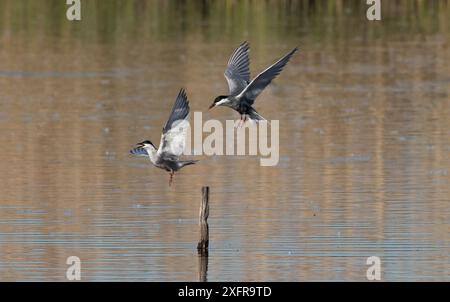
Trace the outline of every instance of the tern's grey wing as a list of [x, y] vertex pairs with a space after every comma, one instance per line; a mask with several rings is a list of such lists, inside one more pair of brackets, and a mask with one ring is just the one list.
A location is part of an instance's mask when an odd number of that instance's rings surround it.
[[175, 122], [179, 120], [184, 120], [188, 116], [190, 108], [189, 107], [189, 102], [188, 102], [186, 93], [184, 89], [181, 89], [177, 97], [170, 116], [163, 129], [163, 134], [170, 130], [173, 126], [174, 122]]
[[157, 155], [163, 158], [167, 158], [172, 160], [179, 157], [184, 151], [186, 144], [186, 136], [189, 125], [187, 119], [189, 115], [189, 103], [184, 89], [181, 89], [176, 100], [170, 116], [165, 126], [164, 126], [159, 148], [157, 152]]
[[230, 58], [226, 69], [224, 74], [229, 86], [230, 95], [237, 95], [247, 86], [250, 81], [250, 71], [249, 67], [250, 63], [249, 58], [249, 44], [246, 42], [244, 42], [234, 51]]
[[131, 150], [130, 149], [130, 154], [137, 156], [148, 156], [148, 155], [147, 151], [143, 148], [141, 147], [137, 147], [135, 148]]
[[238, 98], [244, 97], [251, 106], [256, 98], [264, 89], [276, 76], [280, 74], [280, 73], [291, 57], [297, 50], [295, 47], [294, 49], [276, 62], [258, 75], [239, 95]]

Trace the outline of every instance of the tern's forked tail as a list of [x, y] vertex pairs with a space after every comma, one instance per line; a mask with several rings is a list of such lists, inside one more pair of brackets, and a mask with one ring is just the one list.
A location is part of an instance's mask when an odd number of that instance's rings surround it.
[[179, 161], [178, 163], [180, 167], [181, 168], [185, 166], [194, 164], [199, 161], [197, 160], [186, 160], [182, 161]]

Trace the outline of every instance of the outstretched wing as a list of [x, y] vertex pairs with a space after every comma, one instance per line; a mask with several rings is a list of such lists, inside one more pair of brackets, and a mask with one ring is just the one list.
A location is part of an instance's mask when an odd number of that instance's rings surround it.
[[224, 74], [229, 86], [230, 95], [237, 95], [247, 86], [250, 81], [250, 76], [249, 63], [250, 65], [249, 56], [249, 44], [246, 42], [244, 42], [234, 51], [230, 58], [226, 69]]
[[143, 156], [147, 157], [148, 155], [147, 151], [143, 148], [141, 147], [137, 147], [130, 150], [130, 154], [137, 156]]
[[186, 143], [186, 136], [189, 125], [188, 118], [190, 109], [185, 90], [181, 89], [177, 97], [169, 119], [164, 127], [157, 155], [175, 160], [183, 153]]
[[291, 57], [297, 50], [295, 47], [294, 49], [276, 62], [272, 65], [262, 72], [254, 79], [251, 82], [238, 96], [240, 99], [243, 95], [248, 102], [251, 106], [256, 98], [264, 89], [276, 76], [280, 74], [280, 73]]

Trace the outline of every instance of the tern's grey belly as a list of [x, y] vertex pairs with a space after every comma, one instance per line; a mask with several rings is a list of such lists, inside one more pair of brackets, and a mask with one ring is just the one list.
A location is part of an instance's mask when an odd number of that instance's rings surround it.
[[156, 166], [169, 172], [172, 171], [177, 171], [179, 167], [176, 161], [168, 160], [160, 160], [155, 164]]

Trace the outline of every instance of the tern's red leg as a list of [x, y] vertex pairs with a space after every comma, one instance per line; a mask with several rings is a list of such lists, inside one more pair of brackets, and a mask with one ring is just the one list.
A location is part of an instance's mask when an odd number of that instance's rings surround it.
[[245, 115], [241, 115], [241, 119], [239, 124], [239, 128], [242, 128], [240, 127], [244, 126], [246, 119], [246, 115], [244, 114]]
[[174, 172], [172, 170], [170, 173], [169, 184], [169, 186], [171, 186], [173, 179]]
[[243, 117], [241, 114], [240, 119], [240, 120], [237, 126], [236, 127], [236, 128], [240, 128], [242, 123]]

